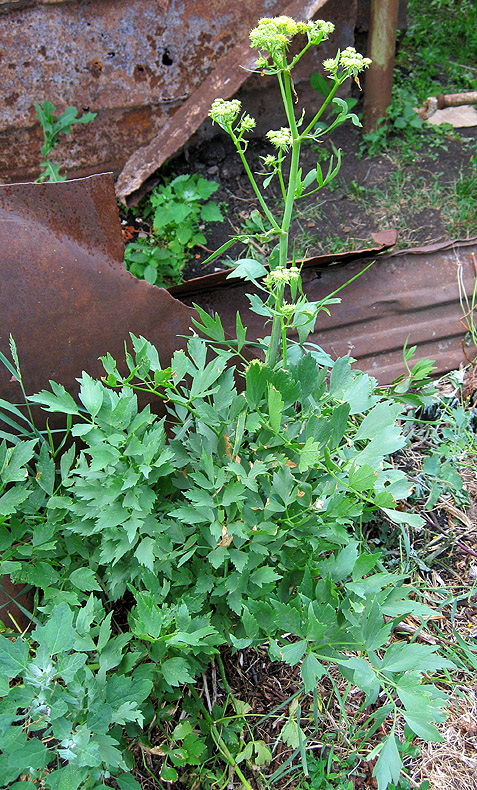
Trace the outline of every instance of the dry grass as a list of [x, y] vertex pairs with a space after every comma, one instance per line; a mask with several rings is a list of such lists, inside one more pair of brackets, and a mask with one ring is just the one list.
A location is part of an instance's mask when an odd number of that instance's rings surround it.
[[470, 686], [458, 686], [452, 696], [449, 716], [445, 724], [439, 727], [444, 739], [442, 743], [423, 743], [419, 760], [411, 777], [417, 785], [427, 779], [429, 783], [429, 790], [477, 790], [477, 682]]

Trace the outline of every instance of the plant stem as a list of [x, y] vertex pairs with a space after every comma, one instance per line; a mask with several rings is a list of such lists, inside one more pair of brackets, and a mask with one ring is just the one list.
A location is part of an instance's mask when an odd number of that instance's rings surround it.
[[[291, 88], [291, 77], [286, 71], [283, 75], [283, 85], [280, 84], [283, 100], [293, 139], [292, 152], [284, 212], [281, 227], [279, 247], [279, 267], [286, 268], [288, 258], [289, 234], [292, 212], [294, 204], [301, 144], [301, 138], [298, 133], [294, 112]], [[282, 330], [281, 317], [277, 315], [273, 317], [269, 349], [266, 356], [266, 361], [271, 367], [275, 364], [278, 357], [279, 348], [282, 338]], [[283, 301], [283, 288], [277, 298], [277, 308], [279, 309]]]
[[254, 178], [247, 161], [243, 150], [238, 139], [231, 128], [229, 133], [230, 133], [247, 175], [254, 191], [265, 214], [276, 231], [279, 232], [280, 228], [273, 215], [267, 205]]
[[209, 726], [212, 737], [222, 755], [241, 781], [245, 790], [254, 790], [243, 774], [226, 745], [223, 741], [217, 728], [215, 722], [206, 709], [200, 697], [192, 684], [187, 684], [193, 696], [200, 705], [203, 714]]

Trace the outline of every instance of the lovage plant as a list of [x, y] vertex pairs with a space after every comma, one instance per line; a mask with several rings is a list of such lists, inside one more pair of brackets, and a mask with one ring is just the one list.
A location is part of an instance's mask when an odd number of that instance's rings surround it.
[[[226, 338], [220, 319], [198, 308], [197, 331], [164, 369], [157, 350], [146, 339], [133, 336], [125, 376], [108, 353], [103, 359], [105, 378], [96, 381], [85, 373], [80, 380], [79, 405], [59, 383], [29, 399], [50, 412], [69, 415], [71, 435], [80, 439], [83, 447], [33, 459], [35, 439], [23, 450], [2, 448], [2, 571], [41, 589], [40, 621], [28, 644], [0, 637], [0, 653], [8, 658], [0, 675], [0, 737], [19, 756], [26, 742], [43, 742], [29, 747], [23, 771], [16, 756], [3, 759], [13, 783], [21, 774], [51, 790], [65, 786], [95, 789], [112, 774], [122, 790], [140, 787], [129, 774], [131, 742], [158, 761], [161, 780], [191, 787], [226, 788], [236, 779], [248, 790], [254, 775], [270, 786], [296, 757], [307, 775], [307, 746], [320, 728], [319, 680], [326, 678], [337, 694], [336, 671], [361, 691], [361, 710], [371, 735], [382, 726], [387, 736], [372, 750], [379, 790], [398, 783], [401, 767], [397, 722], [401, 715], [412, 733], [427, 739], [440, 738], [434, 723], [444, 720], [445, 696], [429, 680], [434, 672], [451, 665], [432, 646], [391, 639], [398, 622], [410, 614], [423, 621], [433, 612], [416, 600], [405, 576], [389, 572], [380, 553], [367, 547], [360, 527], [381, 514], [398, 526], [419, 526], [420, 518], [405, 509], [412, 484], [391, 462], [390, 455], [406, 444], [398, 421], [403, 404], [378, 389], [375, 380], [352, 368], [348, 356], [335, 361], [308, 340], [318, 314], [331, 300], [310, 304], [303, 293], [299, 266], [288, 265], [289, 229], [294, 201], [331, 181], [340, 162], [331, 162], [325, 176], [319, 166], [304, 176], [298, 165], [302, 140], [314, 137], [323, 108], [308, 122], [295, 116], [291, 71], [303, 53], [330, 35], [333, 26], [324, 22], [298, 23], [283, 17], [261, 20], [250, 38], [261, 54], [256, 66], [278, 77], [289, 125], [268, 135], [277, 152], [265, 159], [265, 182], [276, 176], [282, 188], [283, 213], [275, 217], [247, 164], [245, 135], [254, 123], [235, 100], [214, 102], [211, 117], [231, 135], [277, 242], [267, 267], [252, 258], [242, 259], [230, 275], [251, 282], [250, 308], [271, 325], [270, 335], [249, 347], [242, 317], [237, 313], [235, 340]], [[222, 655], [260, 648], [268, 651], [269, 660], [295, 666], [302, 685], [277, 715], [274, 746], [255, 736], [253, 710], [230, 689]], [[354, 118], [334, 95], [344, 80], [358, 75], [368, 62], [350, 48], [325, 64], [332, 85], [327, 101], [336, 101], [342, 112], [331, 124]], [[221, 692], [210, 700], [195, 683], [201, 675], [205, 689], [210, 664], [220, 671]], [[280, 738], [291, 749], [288, 763], [268, 769]], [[302, 52], [288, 61], [288, 45], [294, 35], [306, 36]], [[138, 405], [137, 393], [162, 406], [164, 417]], [[288, 150], [292, 152], [288, 179], [283, 168]]]

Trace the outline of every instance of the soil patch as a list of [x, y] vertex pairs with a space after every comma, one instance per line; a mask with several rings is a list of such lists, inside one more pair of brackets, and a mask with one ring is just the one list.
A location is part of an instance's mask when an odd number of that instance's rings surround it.
[[[477, 233], [475, 214], [468, 223], [455, 195], [456, 186], [471, 168], [475, 149], [477, 127], [467, 128], [442, 139], [437, 148], [435, 135], [430, 131], [426, 133], [427, 144], [417, 152], [403, 155], [402, 149], [391, 149], [383, 155], [368, 157], [361, 153], [362, 135], [360, 129], [347, 125], [336, 130], [332, 138], [320, 145], [303, 146], [301, 161], [304, 173], [316, 166], [317, 158], [326, 172], [329, 158], [338, 148], [343, 151], [341, 168], [336, 180], [315, 195], [298, 203], [293, 220], [291, 234], [296, 256], [338, 252], [373, 244], [371, 233], [392, 228], [398, 230], [398, 248], [415, 247], [452, 238], [469, 238]], [[197, 172], [221, 185], [213, 198], [227, 205], [225, 222], [208, 225], [206, 229], [207, 249], [196, 249], [195, 254], [184, 270], [184, 281], [222, 269], [244, 255], [244, 246], [238, 243], [228, 250], [226, 257], [203, 266], [202, 261], [235, 233], [243, 231], [243, 225], [258, 206], [256, 198], [230, 139], [222, 134], [198, 145], [189, 144], [173, 162], [147, 185], [151, 188], [162, 181], [163, 173], [174, 175]], [[248, 159], [253, 173], [263, 172], [262, 157], [272, 152], [271, 146], [264, 141], [252, 140], [249, 146]], [[278, 198], [278, 184], [273, 181], [265, 192], [272, 209]], [[267, 253], [257, 244], [256, 251], [258, 255]]]

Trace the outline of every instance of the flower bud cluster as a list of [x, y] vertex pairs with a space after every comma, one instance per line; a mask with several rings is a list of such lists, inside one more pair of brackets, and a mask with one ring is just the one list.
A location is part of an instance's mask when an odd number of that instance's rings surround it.
[[295, 304], [291, 304], [284, 301], [281, 306], [281, 311], [282, 313], [285, 318], [292, 318], [296, 310], [296, 306]]
[[266, 133], [266, 135], [270, 142], [278, 149], [284, 150], [288, 150], [289, 146], [293, 144], [293, 139], [292, 134], [290, 129], [286, 127], [281, 127], [280, 130], [271, 130]]
[[220, 98], [214, 100], [209, 111], [209, 116], [213, 121], [223, 128], [231, 125], [236, 119], [241, 109], [241, 102], [236, 99], [228, 101]]
[[[209, 112], [209, 117], [223, 129], [228, 132], [239, 115], [241, 108], [241, 102], [236, 99], [228, 101], [220, 98], [213, 101], [211, 108]], [[246, 132], [254, 129], [256, 125], [256, 121], [249, 114], [245, 113], [241, 118], [235, 130], [240, 136]]]
[[244, 114], [240, 121], [239, 127], [239, 131], [242, 132], [250, 131], [254, 129], [256, 125], [256, 120], [247, 114]]
[[267, 289], [272, 289], [277, 285], [285, 285], [297, 282], [300, 276], [300, 271], [297, 267], [293, 266], [291, 267], [278, 267], [270, 271], [264, 279], [263, 283]]
[[324, 69], [330, 73], [334, 77], [336, 77], [339, 67], [355, 77], [357, 77], [358, 73], [369, 67], [372, 62], [370, 58], [364, 57], [353, 47], [348, 47], [342, 52], [338, 52], [335, 58], [324, 60], [323, 65]]
[[277, 157], [274, 154], [270, 154], [265, 156], [261, 157], [263, 163], [266, 168], [272, 169], [277, 165], [278, 161]]

